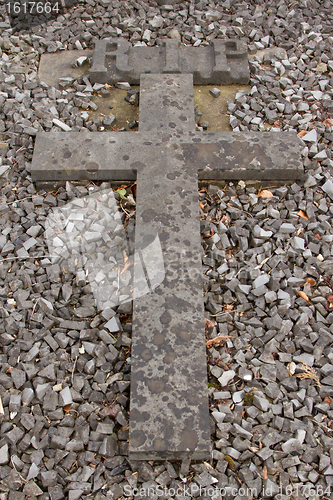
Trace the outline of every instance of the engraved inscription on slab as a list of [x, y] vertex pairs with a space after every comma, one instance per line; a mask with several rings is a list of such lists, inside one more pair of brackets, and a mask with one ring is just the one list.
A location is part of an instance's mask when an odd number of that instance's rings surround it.
[[230, 84], [234, 83], [247, 84], [250, 76], [248, 63], [247, 48], [244, 42], [237, 40], [215, 40], [207, 47], [192, 47], [181, 45], [178, 40], [163, 40], [162, 45], [151, 47], [138, 46], [134, 48], [126, 39], [120, 38], [116, 39], [108, 39], [96, 40], [91, 69], [89, 75], [92, 83], [104, 83], [113, 84], [119, 81], [123, 80], [133, 84], [139, 84], [141, 74], [148, 73], [167, 73], [171, 74], [184, 73], [193, 73], [193, 84]]

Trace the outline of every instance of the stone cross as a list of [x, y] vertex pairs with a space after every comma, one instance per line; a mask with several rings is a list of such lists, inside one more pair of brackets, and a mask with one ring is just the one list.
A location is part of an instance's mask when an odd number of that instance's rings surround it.
[[[129, 459], [142, 460], [162, 459], [177, 460], [188, 457], [198, 460], [210, 459], [210, 437], [203, 297], [203, 285], [201, 275], [201, 249], [198, 188], [198, 180], [233, 179], [284, 180], [297, 179], [302, 176], [301, 142], [294, 133], [226, 132], [196, 132], [194, 114], [193, 77], [190, 73], [178, 73], [142, 74], [140, 80], [140, 102], [139, 131], [132, 133], [107, 132], [103, 133], [41, 133], [37, 135], [32, 165], [33, 180], [137, 180], [137, 198], [135, 244], [136, 248], [146, 248], [158, 236], [162, 251], [165, 275], [163, 282], [152, 283], [151, 293], [134, 298], [131, 367]], [[148, 277], [154, 282], [154, 272], [150, 276], [148, 271]], [[154, 255], [149, 257], [154, 267]]]

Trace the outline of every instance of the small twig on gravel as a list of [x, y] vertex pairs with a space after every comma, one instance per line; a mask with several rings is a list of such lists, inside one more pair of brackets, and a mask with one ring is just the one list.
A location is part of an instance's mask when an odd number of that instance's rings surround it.
[[232, 337], [228, 335], [226, 336], [218, 336], [212, 339], [207, 340], [206, 343], [206, 347], [208, 348], [212, 347], [213, 344], [218, 343], [222, 341]]
[[311, 421], [315, 424], [319, 425], [325, 432], [327, 434], [331, 437], [333, 437], [333, 430], [329, 428], [329, 427], [322, 423], [315, 420], [316, 419], [310, 418]]
[[44, 254], [46, 255], [36, 256], [26, 256], [22, 257], [18, 256], [5, 258], [0, 259], [0, 263], [9, 260], [19, 260], [34, 259], [51, 258], [56, 257], [60, 257], [57, 255], [50, 255]]
[[71, 377], [72, 387], [74, 384], [74, 380], [73, 382], [74, 375], [76, 364], [78, 357], [77, 355], [75, 358], [72, 372]]
[[32, 196], [33, 195], [29, 195], [25, 197], [20, 199], [17, 199], [13, 201], [7, 203], [7, 205], [9, 205], [20, 202], [20, 201], [24, 201], [31, 198]]
[[13, 461], [13, 456], [11, 456], [10, 461], [11, 459], [11, 464], [12, 464], [15, 470], [19, 476], [22, 480], [23, 481], [26, 483], [28, 482], [18, 471]]

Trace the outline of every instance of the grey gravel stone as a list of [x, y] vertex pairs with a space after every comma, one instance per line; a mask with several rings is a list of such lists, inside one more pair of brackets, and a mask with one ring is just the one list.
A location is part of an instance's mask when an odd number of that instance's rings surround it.
[[9, 456], [8, 445], [6, 442], [0, 449], [0, 464], [3, 465], [7, 464], [9, 461]]
[[215, 87], [215, 88], [209, 90], [209, 93], [215, 98], [219, 97], [220, 93], [221, 93], [220, 89], [219, 89]]

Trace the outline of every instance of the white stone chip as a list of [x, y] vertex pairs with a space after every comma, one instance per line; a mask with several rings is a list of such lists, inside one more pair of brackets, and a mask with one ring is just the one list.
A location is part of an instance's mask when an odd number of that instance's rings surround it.
[[71, 131], [71, 127], [70, 127], [61, 121], [55, 118], [52, 121], [54, 124], [66, 132]]
[[302, 138], [304, 142], [315, 143], [317, 142], [317, 133], [315, 129], [313, 129], [309, 132]]
[[226, 386], [235, 376], [236, 374], [234, 370], [226, 370], [218, 380], [219, 382], [222, 386]]

